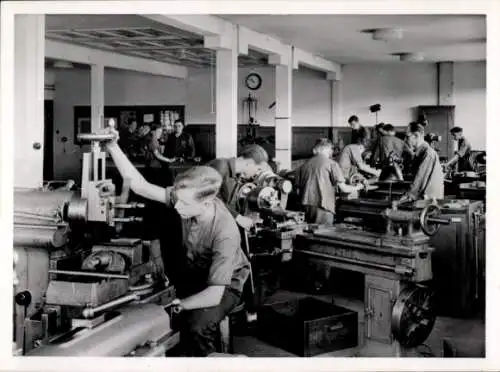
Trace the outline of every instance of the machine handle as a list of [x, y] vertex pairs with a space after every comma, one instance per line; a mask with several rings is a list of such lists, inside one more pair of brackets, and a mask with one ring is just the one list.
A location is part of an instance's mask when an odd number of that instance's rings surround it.
[[449, 225], [451, 222], [452, 221], [448, 219], [438, 218], [432, 218], [430, 217], [426, 220], [430, 223], [441, 225]]
[[116, 217], [118, 218], [113, 218], [113, 221], [116, 222], [122, 223], [135, 222], [142, 222], [143, 220], [143, 218], [141, 217]]
[[100, 277], [110, 279], [110, 278], [119, 279], [130, 279], [129, 275], [125, 274], [120, 274], [101, 272], [78, 271], [68, 270], [51, 270], [47, 271], [51, 274], [71, 275], [78, 276]]
[[96, 141], [101, 142], [113, 140], [115, 137], [115, 135], [111, 133], [83, 133], [85, 134], [80, 134], [78, 135], [78, 139], [82, 141], [89, 141], [91, 142]]
[[123, 203], [115, 204], [114, 207], [116, 209], [128, 209], [141, 208], [145, 208], [145, 204], [143, 203], [132, 202], [130, 203]]
[[138, 294], [133, 294], [131, 295], [122, 297], [104, 304], [100, 306], [92, 308], [85, 308], [82, 312], [82, 316], [85, 318], [92, 318], [96, 314], [103, 311], [108, 310], [117, 306], [141, 299], [140, 298]]

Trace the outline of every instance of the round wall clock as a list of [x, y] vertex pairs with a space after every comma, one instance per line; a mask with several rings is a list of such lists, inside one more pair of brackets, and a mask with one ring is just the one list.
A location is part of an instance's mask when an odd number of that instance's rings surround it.
[[245, 84], [248, 89], [255, 90], [259, 89], [262, 83], [262, 79], [260, 75], [256, 73], [249, 73], [245, 79]]

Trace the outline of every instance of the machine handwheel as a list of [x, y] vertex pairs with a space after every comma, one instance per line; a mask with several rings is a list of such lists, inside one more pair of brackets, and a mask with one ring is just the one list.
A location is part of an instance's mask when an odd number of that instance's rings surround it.
[[395, 337], [403, 347], [410, 348], [416, 347], [425, 341], [431, 332], [435, 323], [436, 317], [434, 313], [433, 297], [433, 293], [428, 287], [413, 287], [402, 290], [393, 307], [391, 323], [393, 333]]
[[422, 211], [420, 215], [420, 223], [422, 230], [426, 235], [431, 236], [435, 235], [438, 231], [440, 227], [440, 224], [430, 222], [428, 218], [437, 218], [441, 215], [441, 211], [439, 207], [433, 204], [428, 204]]

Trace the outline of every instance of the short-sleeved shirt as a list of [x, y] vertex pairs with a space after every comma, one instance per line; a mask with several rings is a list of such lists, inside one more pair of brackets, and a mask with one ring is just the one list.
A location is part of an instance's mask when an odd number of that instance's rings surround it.
[[217, 170], [222, 177], [222, 182], [218, 197], [225, 203], [233, 217], [236, 217], [239, 213], [237, 195], [237, 191], [241, 183], [238, 181], [236, 171], [236, 158], [219, 158], [211, 161], [207, 165]]
[[422, 199], [425, 197], [437, 199], [444, 199], [444, 177], [439, 159], [438, 153], [432, 149], [428, 143], [425, 142], [416, 149], [412, 162], [412, 172], [414, 179], [410, 190], [410, 194], [415, 200]]
[[[181, 219], [183, 242], [186, 254], [186, 271], [184, 275], [193, 294], [201, 291], [210, 286], [227, 286], [241, 293], [245, 282], [250, 272], [249, 262], [241, 247], [241, 240], [240, 233], [234, 219], [222, 201], [218, 198], [213, 202], [214, 211], [213, 215], [207, 219]], [[171, 188], [167, 188], [167, 205], [174, 206], [170, 196]]]
[[333, 160], [321, 154], [318, 154], [310, 159], [296, 170], [296, 186], [298, 187], [302, 205], [309, 206], [319, 207], [329, 211], [335, 214], [335, 202], [336, 188], [338, 183], [344, 183], [345, 179], [339, 164]]
[[170, 134], [167, 139], [165, 145], [164, 156], [170, 158], [181, 157], [187, 159], [195, 157], [195, 146], [194, 141], [192, 137], [189, 133], [183, 131], [178, 137], [174, 134]]
[[364, 162], [362, 157], [363, 149], [360, 145], [352, 144], [345, 147], [342, 151], [338, 159], [338, 163], [343, 173], [345, 179], [349, 179], [353, 174], [358, 173], [359, 169], [359, 164]]
[[472, 167], [470, 163], [470, 158], [471, 150], [472, 148], [470, 142], [465, 138], [463, 137], [458, 140], [458, 148], [456, 153], [459, 157], [458, 164], [458, 170], [459, 172], [464, 171], [468, 171], [472, 169]]

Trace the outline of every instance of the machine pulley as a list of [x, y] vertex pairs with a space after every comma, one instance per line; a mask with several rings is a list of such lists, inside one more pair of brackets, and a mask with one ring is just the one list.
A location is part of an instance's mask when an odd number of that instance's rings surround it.
[[433, 328], [436, 317], [433, 304], [433, 293], [429, 288], [421, 286], [413, 286], [403, 290], [399, 295], [393, 307], [391, 322], [391, 328], [394, 336], [403, 347], [410, 348], [416, 347], [426, 340]]

